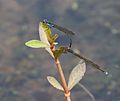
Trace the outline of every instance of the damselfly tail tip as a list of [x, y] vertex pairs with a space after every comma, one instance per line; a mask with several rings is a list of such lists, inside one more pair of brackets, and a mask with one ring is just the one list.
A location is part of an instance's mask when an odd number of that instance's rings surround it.
[[104, 71], [105, 75], [109, 75], [109, 73], [105, 71], [105, 73]]

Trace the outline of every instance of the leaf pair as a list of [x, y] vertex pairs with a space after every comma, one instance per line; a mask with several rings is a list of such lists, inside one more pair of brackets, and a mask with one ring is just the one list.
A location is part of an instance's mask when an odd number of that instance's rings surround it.
[[51, 43], [53, 45], [55, 45], [59, 43], [55, 42], [58, 37], [58, 35], [56, 34], [52, 35], [51, 30], [47, 24], [43, 22], [40, 22], [39, 27], [39, 32], [40, 40], [31, 40], [25, 43], [26, 46], [33, 48], [44, 48], [49, 52], [51, 56], [57, 58], [58, 57], [63, 53], [64, 49], [61, 47], [55, 50], [54, 53], [51, 51], [50, 47]]
[[[86, 69], [86, 65], [84, 61], [82, 59], [73, 69], [71, 73], [70, 74], [68, 84], [68, 89], [70, 90], [81, 80], [85, 73]], [[47, 78], [50, 84], [54, 87], [58, 89], [63, 91], [63, 87], [61, 85], [54, 77], [50, 76], [47, 77]]]

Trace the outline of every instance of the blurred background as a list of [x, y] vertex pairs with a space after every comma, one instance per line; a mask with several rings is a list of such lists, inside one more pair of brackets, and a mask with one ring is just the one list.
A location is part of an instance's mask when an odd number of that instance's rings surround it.
[[[46, 78], [49, 75], [55, 76], [58, 80], [59, 78], [56, 68], [54, 64], [53, 60], [47, 52], [43, 49], [35, 49], [29, 48], [24, 45], [25, 42], [32, 39], [39, 39], [38, 31], [38, 27], [40, 20], [47, 19], [57, 24], [65, 27], [71, 30], [77, 34], [73, 37], [72, 49], [79, 50], [81, 54], [92, 60], [100, 65], [111, 74], [107, 77], [102, 73], [92, 68], [88, 64], [87, 71], [81, 82], [95, 97], [97, 101], [120, 101], [120, 46], [120, 0], [0, 0], [0, 101], [65, 101], [63, 93], [53, 88], [48, 82]], [[66, 54], [61, 57], [61, 63], [63, 67], [67, 81], [70, 72], [75, 65], [79, 62], [78, 58], [70, 54]], [[72, 101], [91, 101], [91, 99], [85, 91], [81, 87], [77, 86], [72, 90], [71, 97], [72, 95]], [[65, 45], [69, 44], [69, 38], [62, 33], [58, 31], [53, 29], [53, 33], [60, 33], [60, 37], [58, 40], [60, 44]]]

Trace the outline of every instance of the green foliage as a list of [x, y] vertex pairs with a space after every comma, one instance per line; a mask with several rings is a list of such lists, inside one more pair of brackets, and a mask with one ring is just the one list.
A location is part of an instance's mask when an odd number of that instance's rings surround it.
[[52, 37], [53, 41], [56, 41], [57, 37], [58, 39], [58, 34], [56, 34]]
[[40, 22], [39, 27], [39, 34], [46, 34], [47, 40], [51, 43], [53, 43], [54, 42], [52, 38], [52, 34], [51, 30], [48, 25], [44, 22]]
[[39, 26], [41, 26], [47, 34], [50, 38], [52, 35], [51, 29], [49, 27], [46, 23], [42, 22], [40, 22]]
[[25, 45], [32, 48], [44, 48], [49, 46], [49, 45], [45, 43], [38, 40], [31, 40], [27, 42], [26, 41]]
[[54, 55], [56, 59], [57, 58], [60, 57], [62, 53], [64, 53], [65, 50], [64, 47], [60, 47], [54, 51]]

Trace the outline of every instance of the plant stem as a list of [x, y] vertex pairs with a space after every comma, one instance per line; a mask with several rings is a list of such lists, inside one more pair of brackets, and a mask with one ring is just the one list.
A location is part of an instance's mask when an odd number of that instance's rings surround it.
[[67, 85], [63, 71], [59, 60], [57, 57], [55, 60], [55, 63], [57, 67], [60, 77], [64, 91], [65, 97], [66, 97], [66, 101], [71, 101], [70, 94], [70, 92], [67, 86]]
[[[63, 71], [58, 57], [56, 59], [54, 56], [54, 60], [58, 70], [60, 77], [61, 83], [62, 81], [62, 86], [64, 90], [64, 94], [66, 99], [66, 101], [71, 101], [70, 94], [70, 92], [67, 85]], [[55, 48], [54, 43], [53, 45], [52, 43], [50, 48], [53, 54], [54, 54]]]

